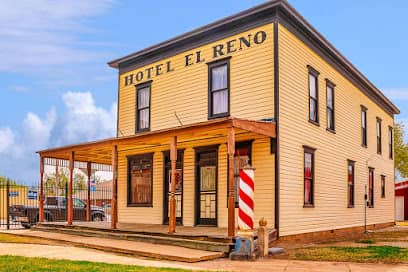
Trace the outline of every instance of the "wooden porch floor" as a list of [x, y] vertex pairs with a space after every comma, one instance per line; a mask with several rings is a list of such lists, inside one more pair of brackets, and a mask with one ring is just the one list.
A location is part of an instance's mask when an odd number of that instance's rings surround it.
[[[189, 226], [176, 226], [176, 233], [171, 235], [180, 236], [203, 237], [217, 238], [228, 239], [227, 228], [223, 228], [208, 226], [197, 226], [193, 227]], [[159, 234], [168, 235], [168, 225], [154, 224], [147, 224], [125, 223], [118, 223], [116, 231], [133, 232], [151, 234]], [[73, 222], [73, 226], [99, 229], [110, 230], [110, 222]], [[45, 222], [41, 225], [60, 225], [62, 226], [67, 225], [67, 222]]]

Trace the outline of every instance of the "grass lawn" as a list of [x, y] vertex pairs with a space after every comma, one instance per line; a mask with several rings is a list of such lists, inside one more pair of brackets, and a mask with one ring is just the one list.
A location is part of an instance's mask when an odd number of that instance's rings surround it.
[[54, 271], [58, 272], [73, 271], [85, 271], [89, 272], [96, 271], [107, 272], [116, 271], [149, 272], [178, 271], [182, 272], [187, 270], [164, 268], [153, 268], [137, 266], [120, 265], [101, 263], [97, 263], [82, 261], [54, 260], [43, 258], [30, 258], [14, 256], [0, 256], [0, 271], [17, 271], [15, 272], [24, 271], [24, 272], [31, 271]]
[[395, 263], [399, 263], [408, 262], [408, 249], [390, 246], [371, 246], [364, 247], [338, 247], [334, 246], [326, 247], [310, 247], [294, 249], [287, 252], [286, 256], [282, 256], [283, 258], [287, 257], [291, 259], [304, 260], [329, 261], [361, 262], [372, 262]]

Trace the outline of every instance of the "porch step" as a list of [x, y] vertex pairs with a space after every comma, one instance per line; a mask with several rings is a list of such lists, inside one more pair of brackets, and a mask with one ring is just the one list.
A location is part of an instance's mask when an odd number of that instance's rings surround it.
[[61, 241], [68, 244], [110, 252], [158, 259], [191, 263], [221, 258], [225, 256], [225, 252], [215, 252], [188, 248], [170, 245], [156, 244], [145, 242], [133, 241], [114, 238], [103, 238], [99, 237], [96, 239], [92, 236], [86, 236], [75, 234], [70, 234], [58, 232], [33, 230], [10, 230], [6, 233], [27, 237], [43, 238], [48, 240]]
[[57, 233], [74, 235], [84, 237], [93, 237], [142, 242], [153, 244], [169, 245], [187, 248], [216, 252], [220, 252], [227, 254], [230, 252], [234, 245], [232, 239], [200, 236], [195, 236], [193, 237], [181, 235], [171, 235], [160, 233], [144, 233], [116, 230], [109, 230], [78, 226], [67, 226], [47, 224], [45, 225], [39, 225], [32, 227], [33, 230], [40, 231]]

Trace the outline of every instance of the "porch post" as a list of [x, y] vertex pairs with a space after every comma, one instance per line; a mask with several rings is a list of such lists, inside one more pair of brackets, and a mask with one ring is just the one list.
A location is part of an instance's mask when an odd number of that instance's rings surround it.
[[[171, 234], [175, 232], [176, 226], [176, 201], [175, 197], [176, 187], [176, 173], [177, 151], [177, 136], [173, 136], [171, 139], [170, 144], [170, 150], [171, 172], [171, 177], [170, 182], [171, 186], [170, 191], [170, 203], [169, 228], [169, 233]], [[164, 203], [165, 206], [168, 203]]]
[[74, 151], [72, 151], [70, 152], [69, 163], [69, 180], [68, 199], [68, 213], [67, 220], [68, 225], [72, 225], [73, 219], [73, 180], [75, 156]]
[[86, 220], [87, 222], [91, 221], [91, 209], [90, 196], [91, 178], [91, 162], [87, 162], [87, 198]]
[[59, 196], [59, 160], [57, 159], [55, 159], [55, 192], [56, 196]]
[[113, 145], [115, 146], [112, 146], [112, 175], [113, 173], [112, 182], [112, 194], [111, 213], [111, 229], [116, 229], [117, 227], [117, 190], [118, 170], [118, 152], [117, 145]]
[[228, 236], [231, 237], [235, 236], [235, 193], [234, 186], [235, 188], [234, 179], [234, 165], [235, 143], [235, 133], [233, 127], [229, 127], [227, 136], [228, 158], [228, 186], [229, 190], [228, 195]]
[[41, 155], [40, 160], [40, 183], [39, 202], [39, 221], [41, 224], [44, 220], [44, 190], [43, 185], [44, 167], [44, 159]]

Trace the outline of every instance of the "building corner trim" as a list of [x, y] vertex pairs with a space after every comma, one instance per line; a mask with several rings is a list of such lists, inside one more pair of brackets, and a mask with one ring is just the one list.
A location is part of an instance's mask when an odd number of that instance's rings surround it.
[[274, 92], [274, 117], [276, 124], [276, 141], [275, 164], [275, 173], [274, 204], [275, 211], [274, 222], [275, 229], [277, 230], [277, 236], [279, 239], [279, 222], [280, 208], [279, 206], [280, 202], [279, 195], [280, 197], [279, 190], [280, 186], [279, 185], [279, 180], [280, 175], [279, 170], [279, 113], [279, 45], [279, 38], [278, 34], [279, 28], [278, 29], [279, 23], [279, 17], [277, 13], [273, 25], [274, 35], [274, 46]]

